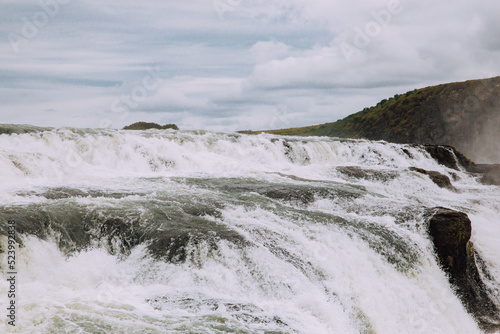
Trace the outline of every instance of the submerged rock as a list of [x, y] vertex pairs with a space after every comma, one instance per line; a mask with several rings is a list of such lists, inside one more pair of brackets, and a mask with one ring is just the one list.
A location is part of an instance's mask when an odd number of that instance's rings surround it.
[[337, 171], [346, 176], [350, 178], [360, 179], [364, 179], [372, 181], [379, 181], [383, 182], [392, 180], [398, 176], [398, 173], [393, 171], [381, 170], [362, 168], [358, 166], [336, 166]]
[[470, 240], [471, 232], [471, 222], [467, 214], [449, 209], [439, 207], [433, 209], [429, 212], [431, 216], [428, 222], [428, 231], [433, 243], [440, 264], [443, 269], [449, 276], [449, 281], [455, 288], [458, 295], [468, 311], [473, 315], [478, 322], [479, 326], [484, 330], [500, 329], [500, 309], [491, 298], [488, 289], [482, 279], [476, 263], [476, 253]]
[[437, 185], [442, 188], [445, 188], [450, 190], [457, 191], [457, 190], [452, 184], [448, 176], [442, 174], [436, 171], [430, 171], [423, 169], [415, 167], [410, 167], [409, 169], [416, 172], [429, 176], [430, 179]]
[[362, 195], [362, 191], [356, 191], [348, 189], [306, 186], [297, 185], [293, 186], [289, 185], [285, 186], [274, 185], [268, 189], [264, 189], [259, 193], [269, 198], [298, 203], [309, 204], [320, 198], [337, 199], [341, 198], [352, 199], [358, 198]]

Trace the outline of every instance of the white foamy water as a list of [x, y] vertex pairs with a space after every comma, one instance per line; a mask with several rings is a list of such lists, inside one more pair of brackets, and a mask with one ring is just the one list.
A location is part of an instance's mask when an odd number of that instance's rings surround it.
[[[0, 224], [14, 218], [24, 246], [17, 250], [17, 324], [0, 329], [17, 333], [482, 333], [460, 301], [437, 262], [425, 226], [424, 209], [441, 206], [467, 213], [472, 221], [472, 241], [492, 277], [484, 282], [494, 294], [500, 292], [500, 187], [481, 185], [472, 175], [437, 164], [421, 147], [367, 141], [244, 135], [180, 131], [130, 131], [63, 129], [17, 135], [0, 135]], [[436, 171], [449, 176], [456, 191], [440, 188], [424, 175], [410, 170], [411, 166]], [[0, 286], [0, 305], [8, 305], [6, 253], [0, 255], [2, 275]], [[3, 228], [1, 242], [4, 250], [7, 242]], [[361, 169], [363, 178], [348, 172]]]

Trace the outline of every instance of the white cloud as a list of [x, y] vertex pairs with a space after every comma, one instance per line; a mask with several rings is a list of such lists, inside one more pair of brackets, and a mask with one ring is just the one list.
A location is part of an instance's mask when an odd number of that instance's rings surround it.
[[[145, 0], [140, 3], [130, 0], [87, 1], [73, 0], [59, 7], [58, 12], [30, 38], [22, 37], [27, 24], [35, 24], [34, 15], [43, 10], [35, 0], [6, 1], [0, 17], [0, 92], [0, 121], [6, 122], [97, 127], [106, 118], [116, 128], [137, 120], [174, 122], [185, 127], [228, 131], [251, 128], [260, 129], [306, 125], [333, 121], [375, 103], [380, 99], [418, 87], [452, 81], [499, 75], [500, 41], [499, 2], [486, 0], [479, 3], [443, 1], [378, 0], [374, 1], [274, 0], [219, 1], [227, 5], [222, 13], [215, 8], [212, 0], [181, 2]], [[110, 111], [114, 100], [139, 91], [142, 81], [150, 68], [156, 68], [162, 82], [125, 115]], [[16, 53], [9, 40], [9, 32], [24, 38]]]
[[253, 56], [256, 62], [257, 63], [261, 63], [266, 62], [270, 60], [279, 59], [286, 57], [292, 52], [291, 48], [287, 45], [281, 42], [269, 41], [259, 41], [253, 45], [249, 50], [249, 51]]

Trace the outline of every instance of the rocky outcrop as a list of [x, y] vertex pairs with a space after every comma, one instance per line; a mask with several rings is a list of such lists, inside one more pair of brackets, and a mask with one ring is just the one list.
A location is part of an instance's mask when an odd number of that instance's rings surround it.
[[161, 130], [166, 129], [170, 129], [179, 130], [179, 128], [174, 124], [167, 124], [163, 126], [160, 125], [156, 123], [142, 122], [137, 122], [123, 128], [123, 130], [138, 130], [159, 129]]
[[435, 160], [440, 164], [452, 169], [459, 170], [463, 169], [468, 170], [474, 165], [474, 163], [452, 146], [444, 145], [419, 145]]
[[470, 240], [471, 232], [471, 222], [467, 214], [449, 209], [443, 208], [434, 208], [429, 211], [428, 231], [433, 243], [440, 264], [443, 269], [449, 276], [449, 281], [456, 289], [458, 295], [467, 309], [476, 319], [481, 328], [489, 331], [495, 329], [500, 329], [500, 309], [491, 298], [487, 288], [482, 279], [476, 263], [476, 257], [478, 257]]
[[414, 145], [417, 146], [423, 147], [426, 152], [438, 163], [449, 168], [457, 170], [463, 170], [476, 175], [483, 184], [492, 185], [500, 185], [500, 164], [476, 164], [470, 160], [452, 146], [442, 145]]

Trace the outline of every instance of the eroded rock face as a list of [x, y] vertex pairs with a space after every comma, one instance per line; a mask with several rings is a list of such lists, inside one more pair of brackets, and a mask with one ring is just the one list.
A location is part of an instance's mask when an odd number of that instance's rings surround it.
[[429, 154], [434, 160], [440, 164], [452, 169], [459, 170], [463, 168], [468, 169], [475, 164], [461, 153], [451, 146], [445, 145], [421, 145]]
[[443, 208], [437, 208], [435, 212], [429, 221], [428, 231], [432, 239], [439, 259], [444, 269], [454, 277], [458, 277], [463, 274], [467, 260], [467, 247], [471, 234], [471, 223], [468, 217], [465, 213]]
[[471, 222], [467, 214], [449, 209], [443, 208], [434, 208], [429, 211], [428, 230], [434, 245], [435, 250], [440, 264], [443, 269], [449, 276], [449, 281], [456, 289], [458, 295], [467, 309], [475, 318], [482, 329], [490, 331], [500, 329], [500, 309], [491, 298], [488, 289], [482, 279], [479, 271], [476, 265], [476, 259], [479, 255], [474, 250], [472, 242], [470, 242], [471, 230]]
[[491, 185], [500, 185], [500, 164], [477, 164], [468, 159], [467, 157], [453, 147], [445, 145], [416, 145], [424, 148], [435, 161], [442, 165], [455, 170], [465, 170], [478, 176], [480, 181], [484, 184]]

